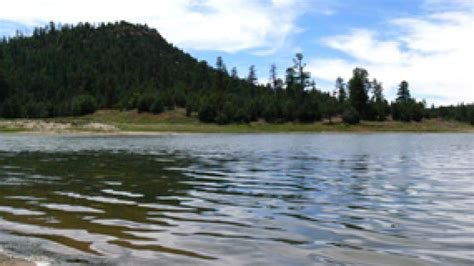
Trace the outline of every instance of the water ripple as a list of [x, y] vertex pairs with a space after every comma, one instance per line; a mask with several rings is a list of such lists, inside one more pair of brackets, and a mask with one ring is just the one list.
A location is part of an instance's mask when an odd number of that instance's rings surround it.
[[46, 254], [61, 263], [71, 259], [91, 263], [131, 264], [152, 265], [156, 262], [181, 264], [232, 265], [250, 264], [279, 265], [295, 264], [302, 265], [327, 264], [446, 265], [474, 263], [474, 178], [474, 135], [466, 134], [322, 134], [318, 135], [200, 135], [164, 137], [84, 137], [0, 136], [0, 245], [12, 246], [18, 237], [28, 237], [30, 241], [39, 241], [35, 249], [23, 252]]

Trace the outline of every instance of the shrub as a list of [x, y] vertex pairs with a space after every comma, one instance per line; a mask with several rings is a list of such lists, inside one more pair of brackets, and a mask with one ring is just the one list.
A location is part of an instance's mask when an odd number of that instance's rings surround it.
[[411, 112], [412, 114], [411, 108], [412, 107], [407, 104], [403, 104], [402, 106], [401, 104], [400, 115], [400, 120], [404, 122], [410, 122], [412, 118]]
[[141, 95], [138, 93], [133, 93], [133, 94], [127, 97], [124, 97], [120, 102], [120, 108], [125, 111], [132, 110], [138, 107], [138, 103], [140, 99]]
[[392, 116], [394, 120], [399, 120], [405, 122], [409, 122], [413, 120], [417, 122], [423, 121], [422, 120], [424, 116], [425, 108], [423, 102], [417, 102], [413, 99], [409, 99], [409, 100], [402, 102], [397, 102], [392, 104]]
[[230, 118], [228, 117], [226, 113], [222, 112], [221, 112], [219, 113], [218, 113], [215, 119], [215, 122], [221, 125], [227, 124], [231, 122]]
[[[237, 120], [237, 111], [238, 113], [237, 106], [238, 106], [237, 102], [229, 99], [223, 105], [222, 110], [221, 112], [223, 117], [222, 121], [224, 121], [224, 123], [236, 122]], [[218, 123], [220, 122], [218, 121], [217, 121]]]
[[418, 103], [413, 106], [412, 117], [412, 119], [417, 122], [418, 122], [422, 121], [423, 117], [424, 106], [419, 103]]
[[156, 98], [153, 102], [150, 108], [150, 111], [154, 114], [158, 114], [164, 111], [164, 106], [160, 99], [158, 98]]
[[174, 98], [171, 92], [167, 91], [159, 93], [159, 97], [162, 101], [163, 105], [169, 110], [171, 110], [175, 109], [175, 103]]
[[89, 95], [82, 95], [74, 97], [71, 103], [71, 111], [72, 115], [77, 116], [79, 116], [93, 113], [95, 112], [97, 108], [97, 104], [96, 100], [93, 96]]
[[212, 99], [209, 99], [205, 98], [201, 104], [199, 111], [199, 120], [203, 122], [214, 122], [217, 114], [217, 106]]
[[352, 107], [350, 107], [346, 109], [343, 114], [342, 119], [344, 123], [352, 125], [360, 123], [360, 116], [358, 112]]
[[141, 95], [138, 100], [137, 107], [139, 113], [145, 112], [149, 112], [154, 101], [155, 100], [153, 96], [146, 94], [142, 95]]
[[319, 112], [319, 108], [317, 104], [315, 102], [313, 103], [307, 101], [304, 103], [298, 108], [296, 114], [299, 121], [304, 123], [308, 123], [313, 122], [317, 120], [319, 121], [321, 118], [321, 113]]

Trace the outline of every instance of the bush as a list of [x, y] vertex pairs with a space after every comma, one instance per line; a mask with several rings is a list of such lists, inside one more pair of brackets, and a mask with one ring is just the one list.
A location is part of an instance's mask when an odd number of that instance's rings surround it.
[[150, 108], [150, 112], [152, 112], [154, 114], [158, 114], [163, 112], [164, 110], [164, 106], [160, 99], [158, 98], [156, 98], [153, 102]]
[[390, 108], [387, 101], [379, 101], [379, 102], [375, 102], [371, 104], [373, 105], [372, 107], [374, 111], [374, 119], [378, 121], [386, 121], [387, 114], [390, 112]]
[[71, 103], [71, 111], [72, 115], [77, 116], [79, 116], [93, 113], [95, 112], [97, 108], [97, 104], [96, 100], [93, 96], [89, 95], [82, 95], [74, 97]]
[[410, 122], [412, 118], [412, 115], [411, 106], [408, 104], [405, 103], [400, 106], [401, 107], [400, 110], [399, 119], [404, 122]]
[[202, 102], [199, 111], [199, 119], [200, 121], [209, 123], [214, 122], [217, 114], [217, 106], [212, 99], [209, 99], [205, 98]]
[[137, 107], [139, 113], [145, 112], [149, 112], [153, 103], [154, 103], [155, 98], [153, 96], [146, 94], [142, 95], [141, 95], [138, 100]]
[[162, 101], [163, 105], [169, 110], [171, 110], [175, 109], [175, 103], [174, 98], [171, 92], [167, 91], [159, 93], [159, 97]]
[[135, 109], [138, 107], [138, 103], [141, 97], [139, 93], [133, 93], [133, 94], [127, 97], [125, 97], [121, 100], [119, 104], [121, 109], [126, 111]]
[[358, 112], [352, 107], [350, 107], [346, 109], [343, 114], [342, 119], [344, 123], [352, 125], [360, 123], [360, 116]]
[[228, 117], [226, 113], [222, 112], [221, 112], [219, 113], [218, 113], [215, 119], [215, 122], [221, 125], [227, 124], [231, 122], [230, 118]]
[[412, 119], [417, 122], [421, 122], [423, 118], [423, 116], [424, 106], [422, 104], [418, 103], [413, 106], [412, 117]]
[[298, 108], [296, 114], [299, 121], [303, 123], [308, 123], [321, 120], [321, 113], [320, 113], [318, 105], [314, 102], [312, 103], [308, 101], [304, 103]]
[[392, 103], [392, 116], [394, 120], [399, 120], [405, 122], [409, 122], [413, 120], [417, 122], [422, 121], [423, 117], [426, 116], [425, 112], [425, 108], [423, 102], [417, 102], [413, 99], [406, 100], [408, 101]]

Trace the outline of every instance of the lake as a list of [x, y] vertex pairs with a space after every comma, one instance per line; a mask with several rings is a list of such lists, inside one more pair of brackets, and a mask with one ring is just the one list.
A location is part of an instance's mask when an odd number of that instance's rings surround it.
[[135, 265], [178, 264], [205, 265], [324, 265], [328, 264], [421, 265], [459, 265], [474, 264], [474, 134], [255, 134], [243, 135], [221, 134], [185, 135], [147, 137], [117, 136], [42, 136], [0, 135], [0, 248], [21, 255], [63, 264], [74, 263]]

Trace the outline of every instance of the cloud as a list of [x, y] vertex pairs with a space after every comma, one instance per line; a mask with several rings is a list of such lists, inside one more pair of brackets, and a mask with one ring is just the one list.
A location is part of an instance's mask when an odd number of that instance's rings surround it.
[[350, 59], [330, 58], [313, 58], [309, 65], [315, 76], [324, 81], [333, 81], [340, 75], [348, 79], [351, 75], [351, 69], [358, 66], [367, 68], [372, 76], [383, 81], [389, 97], [393, 98], [395, 94], [397, 85], [404, 79], [408, 80], [413, 94], [420, 98], [425, 98], [430, 102], [437, 104], [455, 104], [461, 102], [474, 102], [474, 85], [471, 72], [474, 68], [472, 47], [474, 47], [473, 27], [474, 15], [470, 12], [449, 11], [445, 12], [434, 13], [419, 17], [406, 17], [394, 19], [387, 22], [388, 30], [355, 29], [347, 34], [329, 37], [322, 39], [321, 44], [344, 53]]
[[349, 54], [359, 60], [366, 61], [372, 63], [391, 63], [398, 62], [402, 59], [403, 55], [400, 50], [399, 46], [399, 42], [393, 41], [382, 41], [376, 40], [375, 35], [377, 33], [364, 29], [355, 29], [349, 35], [335, 36], [323, 39], [324, 44], [329, 47]]
[[302, 11], [306, 1], [290, 0], [164, 0], [157, 1], [145, 0], [128, 1], [124, 0], [89, 0], [75, 1], [53, 0], [16, 0], [3, 2], [0, 11], [0, 17], [4, 20], [14, 21], [31, 26], [43, 25], [52, 20], [63, 23], [75, 23], [83, 21], [94, 22], [125, 20], [135, 23], [146, 23], [150, 26], [158, 29], [163, 36], [175, 44], [183, 48], [199, 50], [214, 50], [230, 52], [235, 52], [247, 49], [256, 49], [272, 52], [276, 46], [282, 45], [292, 32], [296, 31], [295, 20]]

